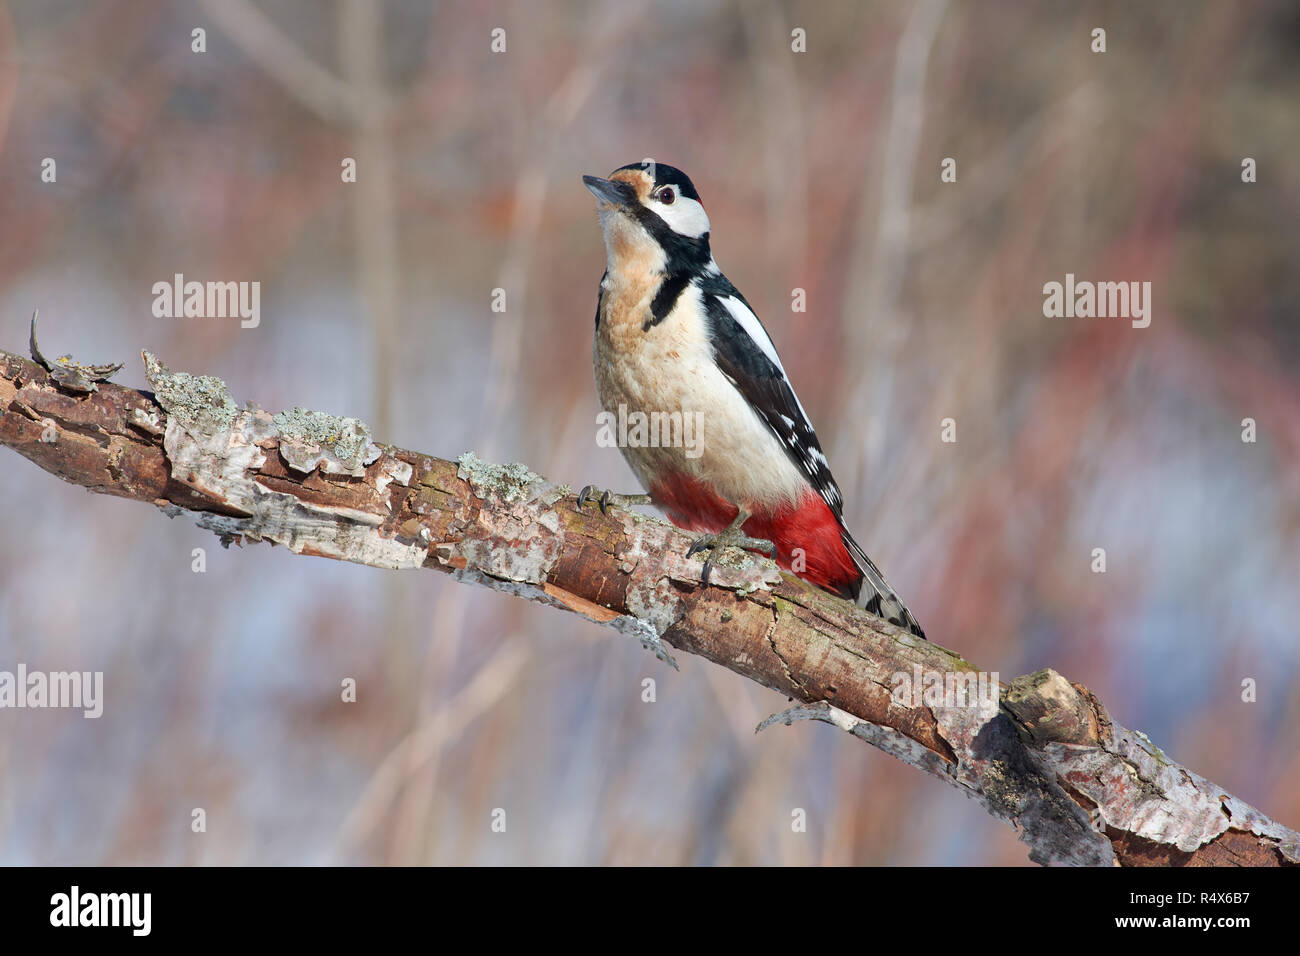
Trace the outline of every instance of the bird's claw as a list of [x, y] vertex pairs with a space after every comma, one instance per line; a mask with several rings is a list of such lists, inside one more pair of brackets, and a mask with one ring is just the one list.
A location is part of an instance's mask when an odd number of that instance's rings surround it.
[[703, 584], [708, 585], [716, 554], [724, 548], [731, 547], [741, 550], [758, 551], [773, 559], [776, 553], [776, 546], [771, 540], [750, 537], [741, 532], [738, 526], [733, 526], [721, 532], [702, 534], [693, 541], [686, 553], [687, 559], [706, 550], [711, 553], [703, 562], [701, 580]]
[[687, 550], [685, 556], [689, 558], [703, 551], [712, 549], [716, 546], [710, 539], [714, 538], [714, 535], [701, 535], [694, 540]]

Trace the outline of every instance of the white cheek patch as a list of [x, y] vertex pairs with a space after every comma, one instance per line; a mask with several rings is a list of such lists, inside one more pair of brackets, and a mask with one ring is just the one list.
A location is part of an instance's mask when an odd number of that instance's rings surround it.
[[697, 201], [679, 195], [673, 204], [666, 205], [656, 200], [650, 206], [669, 226], [677, 234], [691, 238], [698, 238], [710, 231], [710, 223], [702, 205]]

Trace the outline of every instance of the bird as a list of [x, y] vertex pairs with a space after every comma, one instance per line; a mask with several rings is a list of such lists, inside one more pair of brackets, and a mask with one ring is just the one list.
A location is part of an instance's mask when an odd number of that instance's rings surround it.
[[[697, 534], [686, 556], [707, 552], [701, 579], [707, 585], [714, 555], [727, 546], [763, 553], [794, 574], [924, 639], [924, 631], [844, 524], [842, 496], [811, 423], [786, 374], [771, 338], [744, 296], [721, 271], [711, 252], [709, 219], [693, 182], [678, 168], [649, 159], [618, 168], [606, 178], [584, 175], [583, 182], [595, 197], [606, 253], [606, 268], [599, 285], [592, 359], [605, 423], [620, 422], [618, 447], [647, 493], [617, 494], [585, 486], [578, 495], [577, 508], [596, 500], [601, 507], [654, 504], [679, 528]], [[694, 449], [662, 438], [679, 421], [699, 424]], [[626, 421], [645, 423], [657, 416], [664, 429], [625, 429]]]

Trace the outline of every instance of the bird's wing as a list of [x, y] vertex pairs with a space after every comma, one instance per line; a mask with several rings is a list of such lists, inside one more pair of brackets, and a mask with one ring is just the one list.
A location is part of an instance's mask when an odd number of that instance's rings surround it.
[[842, 497], [813, 428], [786, 375], [770, 337], [740, 292], [723, 275], [710, 275], [697, 280], [708, 319], [709, 333], [718, 366], [777, 438], [788, 455], [831, 509], [837, 519], [842, 519]]
[[779, 440], [788, 455], [822, 497], [839, 522], [845, 547], [863, 575], [854, 600], [862, 607], [923, 638], [925, 633], [873, 563], [843, 524], [842, 497], [811, 424], [784, 371], [770, 337], [742, 295], [722, 275], [710, 275], [698, 281], [710, 327], [709, 332], [718, 366]]

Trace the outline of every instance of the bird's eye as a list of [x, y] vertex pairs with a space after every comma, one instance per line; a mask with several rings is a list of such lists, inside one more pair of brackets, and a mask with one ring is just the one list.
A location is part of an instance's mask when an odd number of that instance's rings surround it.
[[656, 196], [661, 203], [666, 205], [671, 204], [675, 201], [676, 195], [675, 190], [670, 186], [662, 188]]

